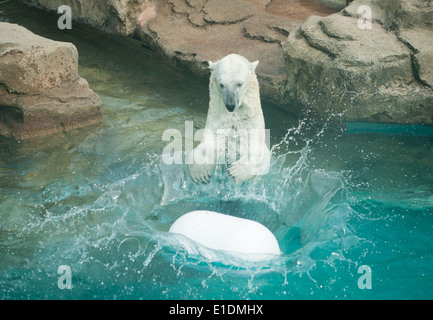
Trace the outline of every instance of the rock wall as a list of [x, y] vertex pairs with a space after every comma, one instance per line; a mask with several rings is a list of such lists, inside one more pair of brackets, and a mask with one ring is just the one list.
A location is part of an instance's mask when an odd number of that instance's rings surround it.
[[[262, 96], [282, 103], [282, 93], [285, 81], [284, 55], [281, 46], [291, 31], [295, 29], [311, 14], [325, 16], [338, 11], [312, 0], [153, 0], [72, 0], [68, 2], [71, 7], [73, 19], [106, 31], [139, 39], [147, 46], [163, 55], [174, 65], [182, 66], [200, 76], [208, 76], [207, 60], [217, 60], [230, 53], [237, 53], [243, 55], [252, 61], [257, 60], [261, 61], [257, 70]], [[65, 3], [61, 0], [20, 0], [27, 4], [55, 12], [59, 6]], [[322, 0], [326, 2], [337, 2], [342, 0]]]
[[0, 27], [0, 134], [4, 136], [19, 139], [25, 139], [93, 124], [102, 120], [102, 103], [98, 96], [90, 89], [86, 81], [78, 75], [78, 53], [74, 44], [54, 41], [36, 35], [19, 25], [1, 22]]
[[[87, 1], [71, 0], [71, 5], [74, 19], [107, 31], [138, 38], [146, 45], [164, 55], [171, 63], [182, 66], [201, 76], [208, 76], [207, 61], [219, 59], [228, 53], [238, 53], [252, 60], [260, 60], [257, 70], [262, 96], [276, 101], [296, 112], [310, 111], [320, 117], [339, 112], [345, 120], [396, 123], [417, 123], [433, 125], [432, 56], [433, 4], [431, 0], [356, 0], [342, 10], [346, 1], [336, 0], [200, 0], [91, 0]], [[368, 5], [372, 10], [372, 29], [360, 29], [357, 22], [364, 13], [357, 13], [361, 5]], [[52, 10], [63, 4], [63, 0], [21, 0], [29, 4]]]
[[[313, 109], [317, 114], [342, 113], [344, 120], [395, 123], [415, 123], [433, 125], [433, 80], [432, 76], [433, 66], [433, 7], [428, 1], [416, 0], [366, 1], [356, 1], [340, 12], [324, 18], [311, 17], [295, 32], [290, 34], [283, 47], [286, 63], [287, 81], [286, 90], [288, 103], [300, 103], [306, 108]], [[360, 29], [357, 22], [364, 12], [358, 13], [358, 9], [361, 4], [368, 5], [372, 10], [372, 22], [371, 29]]]
[[137, 21], [139, 14], [154, 0], [71, 0], [67, 1], [61, 0], [21, 0], [26, 4], [50, 11], [57, 12], [58, 8], [63, 5], [67, 5], [71, 7], [73, 19], [111, 33], [122, 35], [131, 35], [134, 31], [137, 25]]

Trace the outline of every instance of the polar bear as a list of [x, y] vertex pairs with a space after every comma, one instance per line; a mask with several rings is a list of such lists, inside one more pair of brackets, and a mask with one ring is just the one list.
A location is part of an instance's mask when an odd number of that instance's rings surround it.
[[260, 100], [259, 87], [255, 71], [259, 61], [250, 62], [245, 58], [236, 54], [230, 54], [216, 62], [209, 61], [209, 67], [211, 71], [209, 88], [210, 92], [210, 99], [208, 113], [201, 143], [188, 155], [188, 167], [191, 178], [196, 182], [207, 183], [217, 164], [224, 164], [228, 166], [227, 174], [234, 179], [236, 183], [244, 182], [257, 175], [262, 175], [268, 173], [270, 157], [268, 130], [265, 130], [265, 124]]

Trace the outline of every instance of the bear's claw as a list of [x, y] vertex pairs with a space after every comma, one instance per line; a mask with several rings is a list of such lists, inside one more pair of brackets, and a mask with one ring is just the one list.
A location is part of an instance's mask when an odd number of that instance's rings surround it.
[[240, 163], [235, 162], [227, 169], [227, 173], [236, 183], [240, 183], [245, 181], [251, 178], [252, 176], [249, 171], [247, 166], [239, 164]]
[[190, 176], [195, 183], [201, 183], [205, 184], [209, 183], [210, 178], [212, 171], [211, 169], [201, 165], [194, 165], [189, 167]]

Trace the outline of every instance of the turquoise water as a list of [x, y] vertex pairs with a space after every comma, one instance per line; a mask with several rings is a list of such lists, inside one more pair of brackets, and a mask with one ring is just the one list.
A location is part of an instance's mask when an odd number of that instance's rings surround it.
[[[168, 65], [154, 53], [131, 40], [113, 37], [75, 24], [70, 32], [56, 29], [56, 17], [9, 2], [1, 2], [0, 20], [20, 23], [37, 33], [54, 39], [74, 42], [80, 53], [80, 74], [101, 97], [104, 104], [104, 121], [100, 125], [64, 134], [27, 141], [0, 140], [0, 299], [433, 299], [433, 138], [426, 134], [414, 134], [412, 129], [395, 132], [394, 126], [345, 131], [337, 116], [318, 122], [305, 117], [298, 118], [269, 102], [263, 101], [265, 120], [270, 131], [273, 156], [269, 174], [242, 185], [235, 185], [221, 169], [206, 186], [194, 184], [185, 173], [183, 166], [165, 166], [160, 163], [161, 151], [167, 143], [161, 140], [164, 130], [174, 128], [183, 131], [185, 121], [193, 121], [196, 129], [204, 127], [208, 98], [207, 79], [198, 79], [181, 70]], [[214, 251], [192, 244], [193, 252], [186, 251], [174, 236], [167, 232], [171, 224], [183, 214], [196, 209], [208, 209], [255, 220], [264, 224], [277, 236], [283, 255], [266, 262], [247, 262], [236, 256]], [[60, 290], [58, 268], [63, 265], [70, 266], [72, 288]], [[361, 289], [357, 283], [364, 274], [357, 270], [364, 264], [371, 269], [371, 289]]]

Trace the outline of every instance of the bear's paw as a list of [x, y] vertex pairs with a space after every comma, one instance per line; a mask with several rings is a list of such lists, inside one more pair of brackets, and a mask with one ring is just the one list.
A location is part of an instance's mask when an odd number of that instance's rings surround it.
[[238, 160], [237, 162], [233, 163], [227, 170], [228, 175], [237, 183], [241, 183], [246, 181], [252, 178], [253, 174], [251, 173], [250, 166], [245, 164], [241, 164]]
[[202, 165], [197, 164], [193, 164], [188, 166], [190, 176], [195, 183], [208, 183], [211, 175], [213, 171], [213, 165], [206, 164]]

